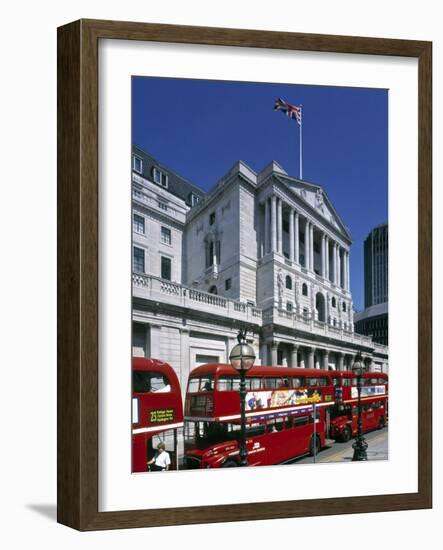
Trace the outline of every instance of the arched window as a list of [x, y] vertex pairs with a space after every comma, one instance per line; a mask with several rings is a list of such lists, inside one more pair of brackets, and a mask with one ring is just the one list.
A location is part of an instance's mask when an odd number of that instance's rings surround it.
[[336, 307], [336, 298], [334, 297], [332, 297], [331, 303], [334, 308]]
[[288, 274], [286, 277], [286, 288], [290, 290], [292, 289], [292, 280], [290, 276]]
[[217, 287], [214, 285], [210, 287], [209, 292], [210, 294], [214, 294], [216, 295], [218, 294]]
[[346, 304], [344, 301], [342, 304], [342, 308], [343, 312], [346, 312]]
[[308, 294], [308, 288], [306, 283], [303, 283], [302, 288], [302, 294], [305, 296], [309, 295]]

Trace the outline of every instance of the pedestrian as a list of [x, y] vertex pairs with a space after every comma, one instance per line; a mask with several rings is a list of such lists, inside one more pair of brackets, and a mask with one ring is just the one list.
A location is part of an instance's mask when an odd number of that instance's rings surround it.
[[166, 450], [165, 442], [160, 442], [157, 446], [157, 451], [152, 459], [147, 463], [150, 467], [150, 471], [165, 471], [169, 470], [170, 465], [171, 461], [169, 454]]

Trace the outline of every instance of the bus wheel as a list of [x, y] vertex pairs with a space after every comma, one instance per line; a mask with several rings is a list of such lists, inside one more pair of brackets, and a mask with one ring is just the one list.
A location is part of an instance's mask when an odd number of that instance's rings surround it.
[[312, 436], [310, 442], [309, 448], [309, 452], [310, 456], [312, 456], [316, 455], [321, 448], [321, 441], [319, 436], [317, 435], [316, 437]]
[[379, 429], [383, 429], [384, 428], [386, 424], [385, 419], [384, 417], [381, 417], [379, 423]]
[[223, 468], [230, 467], [236, 467], [239, 465], [233, 460], [227, 460], [227, 461], [223, 463], [221, 467]]
[[340, 441], [344, 443], [348, 442], [351, 438], [352, 435], [351, 430], [347, 425], [343, 430], [342, 434], [341, 435]]

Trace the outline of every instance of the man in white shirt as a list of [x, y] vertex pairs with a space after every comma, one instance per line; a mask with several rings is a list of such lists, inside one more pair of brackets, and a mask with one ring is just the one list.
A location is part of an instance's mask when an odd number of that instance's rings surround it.
[[147, 465], [152, 465], [151, 471], [165, 471], [169, 470], [171, 462], [169, 454], [165, 449], [165, 443], [162, 442], [157, 445], [157, 452], [154, 457], [154, 458], [149, 461]]

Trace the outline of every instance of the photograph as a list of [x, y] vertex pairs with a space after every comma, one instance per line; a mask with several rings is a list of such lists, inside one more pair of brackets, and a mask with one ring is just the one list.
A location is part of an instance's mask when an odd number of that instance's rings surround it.
[[388, 460], [389, 293], [388, 288], [388, 89], [142, 76], [131, 76], [132, 147], [127, 176], [131, 178], [132, 224], [132, 377], [132, 470], [133, 474], [233, 467], [248, 467]]

